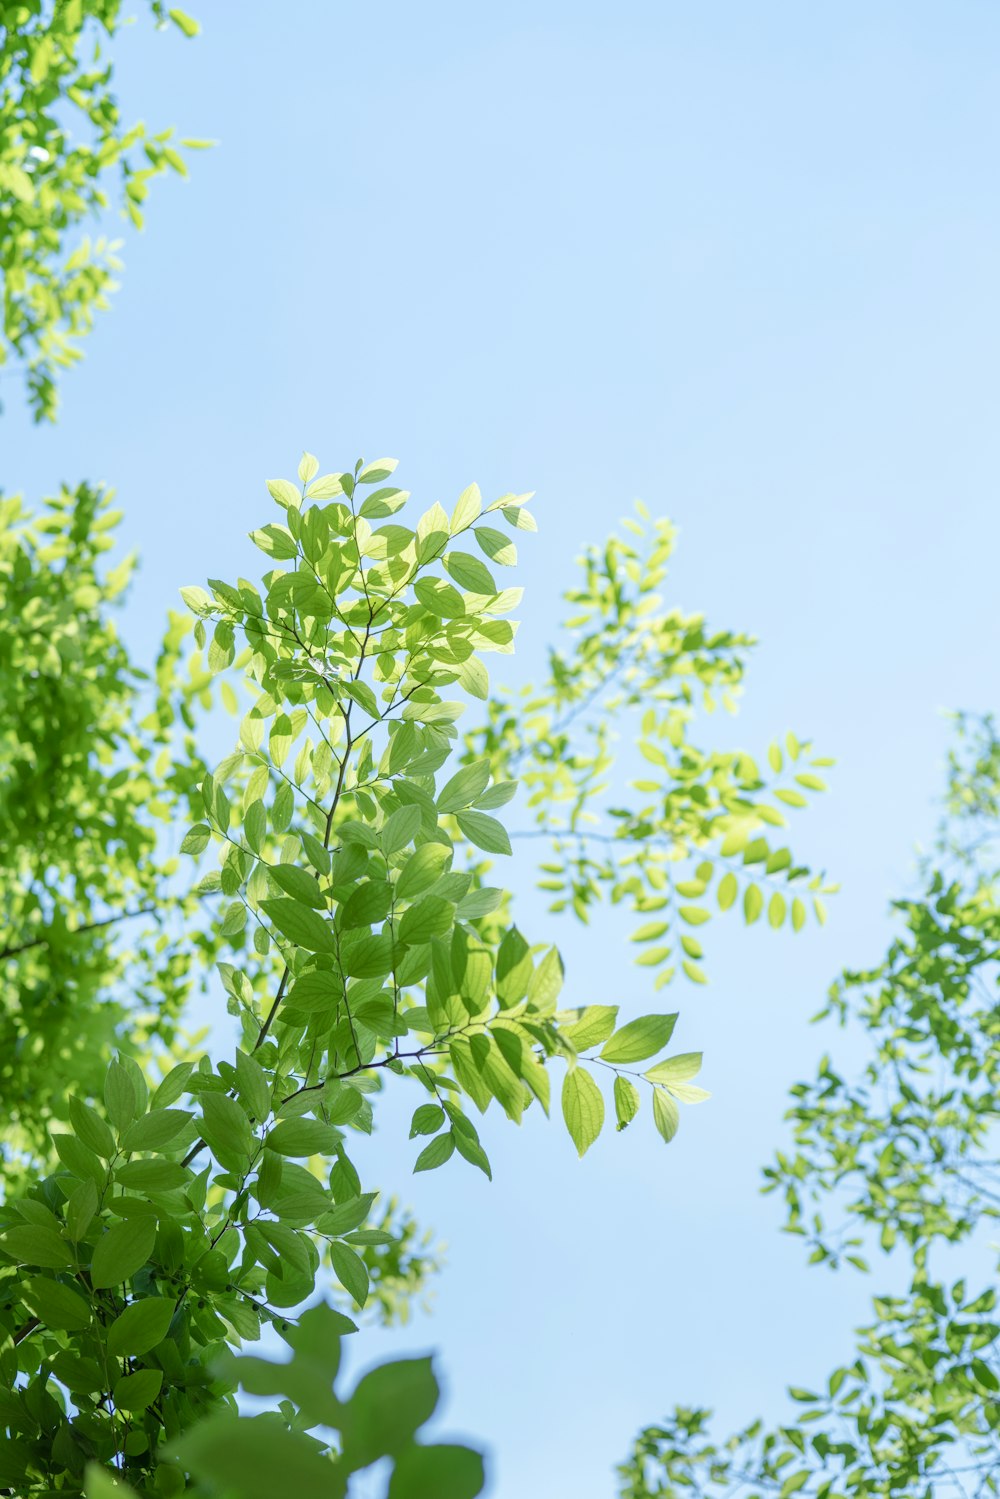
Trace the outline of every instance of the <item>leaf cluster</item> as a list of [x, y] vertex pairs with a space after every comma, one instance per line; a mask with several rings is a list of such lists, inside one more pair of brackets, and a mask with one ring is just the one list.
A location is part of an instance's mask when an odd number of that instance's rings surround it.
[[811, 1263], [867, 1271], [871, 1249], [909, 1261], [911, 1281], [908, 1294], [875, 1296], [872, 1321], [858, 1332], [854, 1359], [831, 1372], [823, 1390], [789, 1389], [799, 1416], [775, 1428], [756, 1421], [724, 1442], [711, 1438], [708, 1411], [686, 1408], [641, 1433], [620, 1473], [622, 1495], [639, 1499], [689, 1492], [807, 1494], [818, 1499], [908, 1494], [949, 1499], [985, 1499], [1000, 1487], [1000, 1326], [996, 1278], [970, 1289], [966, 1276], [949, 1284], [956, 1248], [981, 1238], [1000, 1210], [995, 1143], [1000, 1104], [997, 985], [1000, 980], [1000, 872], [995, 858], [1000, 821], [1000, 746], [992, 720], [962, 715], [949, 771], [945, 818], [935, 852], [922, 861], [922, 892], [894, 905], [901, 930], [880, 964], [840, 976], [820, 1017], [835, 1019], [868, 1045], [860, 1072], [823, 1057], [814, 1080], [794, 1085], [789, 1115], [795, 1144], [765, 1170], [765, 1189], [783, 1196], [787, 1230], [805, 1239]]
[[[0, 325], [0, 365], [23, 373], [29, 403], [36, 420], [56, 416], [56, 374], [80, 359], [79, 343], [114, 290], [120, 242], [78, 235], [85, 222], [117, 204], [136, 227], [143, 226], [142, 208], [153, 180], [168, 170], [186, 176], [186, 164], [170, 130], [149, 133], [141, 122], [126, 124], [119, 109], [107, 48], [121, 21], [121, 0], [24, 0], [5, 5], [0, 16], [0, 231], [3, 309]], [[190, 37], [199, 27], [185, 12], [156, 0], [149, 6], [158, 24], [173, 24]]]

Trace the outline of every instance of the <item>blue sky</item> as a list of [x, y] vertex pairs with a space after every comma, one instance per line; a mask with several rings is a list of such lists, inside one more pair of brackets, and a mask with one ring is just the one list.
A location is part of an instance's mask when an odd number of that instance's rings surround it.
[[[778, 1206], [758, 1196], [758, 1169], [779, 1139], [786, 1090], [830, 1042], [806, 1023], [839, 966], [876, 960], [887, 938], [886, 900], [911, 880], [911, 846], [931, 830], [947, 732], [939, 710], [997, 706], [996, 606], [1000, 213], [996, 191], [1000, 12], [989, 3], [681, 3], [450, 5], [206, 4], [196, 43], [137, 25], [117, 49], [126, 111], [220, 143], [194, 160], [191, 180], [155, 189], [145, 236], [128, 238], [124, 286], [65, 386], [59, 427], [33, 430], [14, 396], [0, 425], [5, 487], [37, 497], [62, 479], [105, 478], [119, 490], [126, 538], [144, 557], [126, 624], [136, 651], [149, 652], [178, 585], [251, 567], [245, 532], [270, 514], [263, 478], [291, 472], [304, 446], [329, 470], [389, 452], [418, 499], [451, 499], [473, 478], [487, 491], [535, 489], [541, 532], [522, 546], [523, 621], [512, 681], [539, 666], [581, 541], [601, 539], [638, 496], [681, 527], [670, 600], [760, 637], [738, 735], [753, 750], [789, 727], [838, 760], [831, 794], [795, 829], [799, 848], [843, 882], [827, 929], [793, 938], [718, 922], [710, 940], [711, 988], [682, 994], [681, 1049], [704, 1048], [712, 1103], [689, 1115], [670, 1151], [643, 1128], [605, 1139], [579, 1164], [560, 1126], [487, 1127], [496, 1182], [456, 1169], [411, 1179], [389, 1122], [371, 1149], [371, 1178], [389, 1181], [450, 1246], [433, 1319], [368, 1340], [367, 1358], [403, 1348], [438, 1348], [449, 1394], [445, 1425], [489, 1443], [493, 1499], [613, 1493], [610, 1471], [636, 1427], [678, 1401], [718, 1406], [724, 1423], [782, 1413], [784, 1383], [810, 1384], [849, 1351], [849, 1333], [891, 1272], [853, 1281], [806, 1270], [798, 1244], [777, 1234]], [[617, 1002], [640, 1014], [651, 997], [610, 936], [557, 924], [529, 897], [524, 925], [562, 943], [573, 1001]], [[401, 1124], [408, 1100], [387, 1100], [386, 1120]]]

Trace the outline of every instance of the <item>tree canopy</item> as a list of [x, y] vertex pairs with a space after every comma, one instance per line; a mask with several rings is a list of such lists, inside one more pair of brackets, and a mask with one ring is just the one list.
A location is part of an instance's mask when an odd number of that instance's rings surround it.
[[[260, 577], [187, 584], [153, 663], [135, 662], [118, 627], [133, 561], [113, 554], [117, 516], [106, 488], [80, 481], [37, 506], [0, 495], [0, 801], [5, 853], [0, 874], [0, 1491], [17, 1496], [158, 1494], [339, 1495], [363, 1471], [391, 1499], [474, 1499], [486, 1480], [479, 1452], [426, 1439], [440, 1391], [430, 1359], [391, 1360], [343, 1387], [341, 1348], [367, 1322], [401, 1320], [438, 1265], [432, 1238], [399, 1201], [409, 1171], [493, 1171], [476, 1124], [482, 1114], [554, 1113], [582, 1156], [610, 1121], [675, 1139], [684, 1109], [703, 1101], [700, 1051], [674, 1048], [679, 1011], [654, 996], [707, 982], [706, 930], [716, 912], [794, 932], [823, 919], [833, 885], [792, 851], [786, 823], [824, 784], [825, 757], [787, 731], [757, 753], [719, 748], [711, 714], [736, 711], [753, 640], [662, 601], [675, 531], [640, 505], [607, 540], [586, 548], [540, 679], [516, 691], [502, 680], [522, 591], [507, 580], [536, 527], [530, 496], [464, 490], [449, 507], [415, 508], [388, 458], [329, 470], [305, 452], [294, 477], [267, 481], [271, 508], [251, 536], [265, 560]], [[993, 1279], [956, 1272], [956, 1248], [980, 1246], [1000, 1207], [997, 1161], [1000, 741], [991, 720], [960, 717], [938, 845], [921, 863], [921, 892], [896, 903], [899, 932], [881, 963], [840, 975], [819, 1017], [850, 1028], [869, 1048], [860, 1074], [829, 1057], [790, 1094], [790, 1142], [765, 1169], [764, 1182], [815, 1266], [866, 1273], [874, 1255], [906, 1266], [909, 1289], [874, 1296], [871, 1319], [820, 1390], [791, 1386], [794, 1417], [716, 1438], [708, 1410], [688, 1406], [642, 1431], [618, 1472], [623, 1499], [676, 1495], [938, 1496], [983, 1499], [1000, 1489], [1000, 1335]], [[152, 180], [186, 165], [171, 133], [123, 121], [107, 47], [122, 21], [118, 0], [23, 0], [0, 13], [0, 365], [23, 382], [36, 420], [56, 415], [56, 382], [112, 291], [117, 243], [82, 232], [117, 207], [138, 227]], [[635, 970], [618, 1004], [588, 1004], [554, 940], [568, 922], [602, 921], [612, 905], [628, 911]], [[388, 1089], [407, 1089], [413, 1107], [391, 1181], [364, 1181], [356, 1159]], [[522, 839], [554, 921], [527, 931], [503, 861]], [[232, 753], [211, 764], [204, 730], [224, 712], [237, 721]], [[224, 1044], [189, 1029], [196, 994], [226, 1016]], [[192, 18], [153, 0], [153, 22], [196, 34]], [[265, 1329], [288, 1355], [274, 1362], [245, 1352]], [[250, 1416], [236, 1391], [271, 1401]]]
[[[135, 1492], [174, 1492], [187, 1454], [210, 1449], [170, 1445], [206, 1417], [227, 1442], [234, 1373], [218, 1357], [269, 1324], [293, 1342], [299, 1311], [319, 1287], [337, 1288], [341, 1332], [375, 1292], [390, 1316], [427, 1268], [352, 1161], [351, 1137], [369, 1132], [386, 1082], [416, 1090], [406, 1160], [418, 1172], [457, 1163], [491, 1172], [473, 1118], [493, 1106], [516, 1122], [530, 1106], [548, 1111], [555, 1069], [561, 1118], [581, 1154], [603, 1128], [609, 1091], [620, 1129], [632, 1122], [644, 1096], [656, 1130], [672, 1140], [682, 1105], [700, 1101], [698, 1052], [669, 1053], [676, 1011], [620, 1016], [618, 1006], [566, 1004], [562, 958], [551, 942], [519, 931], [510, 894], [492, 873], [511, 847], [502, 813], [524, 780], [556, 906], [584, 919], [605, 895], [677, 934], [681, 964], [669, 964], [671, 940], [639, 930], [641, 968], [654, 969], [656, 985], [704, 978], [693, 936], [709, 912], [692, 904], [717, 875], [720, 906], [726, 878], [793, 904], [818, 879], [767, 840], [814, 779], [808, 745], [773, 751], [767, 777], [748, 754], [695, 749], [698, 710], [738, 684], [747, 642], [656, 606], [670, 535], [662, 526], [586, 555], [569, 638], [525, 708], [493, 693], [484, 657], [510, 653], [520, 592], [496, 574], [516, 562], [516, 536], [534, 529], [525, 495], [484, 501], [475, 486], [411, 521], [389, 459], [323, 475], [307, 453], [296, 480], [268, 483], [280, 516], [252, 533], [269, 566], [258, 585], [244, 578], [181, 590], [193, 617], [194, 657], [180, 663], [185, 623], [174, 620], [153, 682], [138, 679], [108, 620], [125, 573], [95, 571], [111, 520], [90, 490], [54, 501], [50, 520], [14, 533], [9, 576], [38, 601], [19, 613], [40, 706], [8, 753], [23, 828], [16, 929], [4, 941], [6, 975], [23, 993], [11, 1020], [14, 1057], [37, 1045], [27, 986], [52, 992], [50, 1048], [73, 1025], [62, 1074], [5, 1156], [0, 1319], [10, 1338], [1, 1362], [9, 1438], [1, 1480], [25, 1493], [72, 1486], [91, 1464], [123, 1467]], [[185, 996], [214, 964], [239, 1036], [231, 1056], [213, 1059], [178, 1027]], [[639, 711], [645, 757], [658, 773], [638, 785], [642, 801], [597, 823], [614, 769], [610, 717], [619, 725]], [[213, 683], [239, 721], [237, 749], [210, 772], [196, 751], [197, 714]], [[88, 965], [71, 1012], [61, 1005], [63, 967]], [[457, 720], [480, 703], [483, 725], [460, 735]], [[95, 690], [81, 702], [74, 689], [81, 659]], [[456, 1495], [475, 1470], [469, 1458], [457, 1462]], [[302, 1493], [316, 1491], [304, 1457]]]

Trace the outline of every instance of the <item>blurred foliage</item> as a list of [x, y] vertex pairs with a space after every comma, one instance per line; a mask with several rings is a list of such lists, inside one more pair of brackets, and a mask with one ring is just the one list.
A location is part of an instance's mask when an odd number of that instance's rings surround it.
[[[238, 1493], [241, 1499], [267, 1499], [287, 1489], [302, 1499], [343, 1499], [351, 1477], [379, 1463], [388, 1499], [475, 1499], [485, 1482], [482, 1456], [462, 1445], [420, 1442], [420, 1430], [434, 1414], [440, 1393], [430, 1358], [416, 1358], [383, 1363], [363, 1376], [346, 1399], [333, 1391], [340, 1364], [340, 1337], [353, 1326], [322, 1302], [303, 1313], [295, 1327], [286, 1330], [292, 1356], [286, 1363], [245, 1356], [220, 1358], [225, 1382], [255, 1396], [280, 1397], [277, 1408], [251, 1417], [239, 1416], [231, 1396], [220, 1410], [184, 1434], [167, 1453], [165, 1492], [185, 1490], [203, 1496]], [[87, 1471], [86, 1499], [126, 1499], [131, 1490], [102, 1468], [91, 1466]], [[184, 1485], [183, 1472], [194, 1476], [195, 1484]]]

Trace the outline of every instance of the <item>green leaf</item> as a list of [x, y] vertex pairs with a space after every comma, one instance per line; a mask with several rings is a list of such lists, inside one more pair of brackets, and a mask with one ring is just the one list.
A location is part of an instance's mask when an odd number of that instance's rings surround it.
[[91, 1280], [95, 1289], [108, 1289], [120, 1284], [146, 1265], [152, 1253], [156, 1234], [156, 1219], [137, 1216], [112, 1225], [98, 1241], [94, 1251], [91, 1269]]
[[202, 852], [211, 840], [211, 830], [208, 825], [203, 823], [192, 826], [187, 832], [181, 842], [180, 851], [183, 854], [197, 855]]
[[131, 1190], [156, 1192], [173, 1190], [186, 1184], [190, 1177], [188, 1170], [175, 1162], [160, 1160], [138, 1160], [118, 1166], [115, 1170], [115, 1179], [123, 1186]]
[[283, 935], [295, 945], [309, 952], [332, 954], [336, 952], [335, 936], [329, 923], [315, 911], [293, 899], [275, 899], [262, 901], [261, 906], [269, 918]]
[[119, 1061], [111, 1061], [106, 1072], [104, 1095], [105, 1106], [112, 1123], [117, 1129], [122, 1130], [128, 1126], [140, 1111], [134, 1082], [131, 1075]]
[[605, 1041], [612, 1034], [618, 1013], [618, 1007], [608, 1006], [588, 1006], [580, 1010], [566, 1013], [576, 1016], [575, 1020], [566, 1019], [561, 1028], [561, 1034], [578, 1052]]
[[137, 1499], [135, 1491], [118, 1477], [113, 1475], [106, 1469], [91, 1461], [86, 1465], [85, 1478], [85, 1499]]
[[380, 715], [379, 705], [374, 692], [368, 684], [360, 681], [350, 681], [343, 683], [342, 691], [362, 708], [365, 713], [372, 719], [378, 719]]
[[297, 545], [287, 529], [280, 525], [268, 524], [251, 532], [250, 538], [258, 548], [276, 560], [288, 560], [298, 557]]
[[412, 945], [421, 945], [450, 931], [454, 923], [455, 909], [451, 902], [432, 895], [426, 895], [404, 913], [399, 923], [398, 934], [401, 941]]
[[300, 494], [295, 485], [287, 479], [266, 480], [266, 487], [273, 500], [283, 508], [297, 510], [300, 504]]
[[364, 1307], [369, 1292], [369, 1275], [364, 1260], [346, 1245], [335, 1241], [330, 1247], [331, 1264], [338, 1279], [360, 1308]]
[[489, 760], [483, 759], [464, 767], [448, 780], [437, 798], [436, 805], [439, 812], [444, 813], [455, 812], [469, 807], [485, 790], [489, 783], [491, 771]]
[[630, 941], [635, 942], [655, 941], [661, 938], [669, 931], [670, 923], [666, 921], [657, 921], [649, 923], [645, 923], [633, 932], [630, 937]]
[[670, 1041], [678, 1016], [674, 1013], [666, 1015], [648, 1015], [628, 1023], [606, 1042], [601, 1052], [602, 1059], [614, 1063], [627, 1063], [643, 1060], [653, 1055]]
[[701, 1068], [703, 1057], [701, 1052], [682, 1054], [666, 1059], [644, 1073], [645, 1077], [651, 1082], [668, 1084], [685, 1081], [697, 1075]]
[[210, 1483], [213, 1492], [238, 1494], [243, 1499], [270, 1499], [279, 1494], [295, 1495], [295, 1499], [340, 1499], [345, 1490], [330, 1460], [320, 1455], [311, 1439], [302, 1433], [291, 1432], [261, 1418], [241, 1419], [227, 1412], [212, 1415], [189, 1428], [172, 1445], [172, 1452], [187, 1470]]
[[[429, 1358], [394, 1361], [372, 1370], [360, 1380], [343, 1413], [344, 1458], [352, 1470], [368, 1465], [385, 1455], [397, 1453], [410, 1444], [416, 1431], [429, 1420], [437, 1405], [439, 1391]], [[424, 1499], [438, 1499], [432, 1490]]]
[[117, 1381], [113, 1389], [113, 1398], [117, 1408], [133, 1412], [137, 1412], [145, 1409], [158, 1397], [163, 1381], [163, 1371], [159, 1369], [144, 1368], [133, 1374], [125, 1376]]
[[22, 1282], [20, 1289], [25, 1301], [48, 1329], [67, 1331], [83, 1331], [91, 1325], [91, 1307], [89, 1302], [76, 1291], [60, 1282], [46, 1277], [35, 1277]]
[[506, 898], [506, 892], [496, 887], [482, 887], [473, 889], [460, 900], [456, 908], [456, 915], [462, 922], [473, 922], [493, 913], [503, 905]]
[[473, 521], [477, 519], [482, 510], [481, 494], [478, 485], [472, 484], [462, 492], [457, 502], [451, 518], [450, 527], [450, 534], [455, 535], [469, 527]]
[[507, 535], [487, 526], [475, 527], [474, 534], [478, 543], [484, 552], [494, 561], [502, 565], [511, 566], [517, 563], [517, 553], [516, 546]]
[[66, 1234], [74, 1243], [78, 1243], [86, 1234], [98, 1208], [98, 1190], [95, 1182], [90, 1178], [80, 1183], [71, 1193], [68, 1199], [66, 1209]]
[[471, 656], [458, 665], [458, 682], [464, 689], [474, 697], [485, 702], [489, 696], [489, 677], [487, 669], [481, 659], [475, 656]]
[[326, 902], [315, 877], [306, 870], [296, 865], [288, 864], [269, 865], [268, 872], [269, 876], [285, 894], [293, 898], [295, 902], [316, 909], [324, 909]]
[[476, 806], [480, 809], [490, 809], [502, 806], [511, 801], [516, 794], [520, 783], [516, 779], [497, 782], [476, 798]]
[[197, 615], [202, 616], [210, 612], [213, 607], [213, 601], [208, 593], [199, 586], [183, 586], [179, 591], [183, 601], [191, 611]]
[[422, 845], [408, 858], [396, 882], [395, 893], [401, 899], [410, 899], [428, 889], [437, 881], [451, 864], [454, 851], [448, 846], [434, 841]]
[[371, 1191], [337, 1204], [319, 1220], [316, 1226], [322, 1232], [336, 1237], [352, 1231], [365, 1222], [368, 1217], [377, 1194]]
[[54, 1229], [38, 1225], [10, 1228], [0, 1238], [0, 1247], [21, 1264], [35, 1265], [44, 1268], [61, 1269], [73, 1266], [74, 1258], [70, 1247]]
[[412, 1118], [409, 1139], [421, 1135], [434, 1134], [445, 1122], [445, 1111], [437, 1104], [425, 1104], [417, 1107]]
[[318, 970], [305, 973], [293, 983], [287, 998], [288, 1006], [306, 1013], [315, 1013], [334, 1009], [343, 997], [344, 991], [343, 981], [338, 974], [327, 970]]
[[456, 813], [456, 819], [464, 836], [477, 847], [490, 853], [508, 855], [512, 852], [508, 834], [502, 824], [497, 820], [484, 813], [475, 811], [465, 811]]
[[434, 1169], [445, 1163], [453, 1154], [455, 1147], [454, 1136], [450, 1132], [434, 1138], [419, 1154], [413, 1168], [414, 1173]]
[[201, 1132], [207, 1143], [223, 1164], [231, 1161], [241, 1163], [251, 1152], [252, 1137], [248, 1119], [244, 1111], [236, 1101], [218, 1092], [206, 1092], [201, 1099], [203, 1113]]
[[475, 1139], [456, 1128], [453, 1135], [456, 1150], [463, 1158], [483, 1172], [489, 1180], [492, 1180], [492, 1173], [488, 1158], [480, 1143]]
[[267, 1075], [253, 1056], [238, 1049], [236, 1059], [236, 1073], [237, 1087], [242, 1104], [252, 1119], [259, 1122], [265, 1119], [270, 1111], [271, 1101], [271, 1091]]
[[184, 1110], [163, 1108], [155, 1109], [138, 1120], [127, 1129], [122, 1138], [122, 1151], [127, 1154], [139, 1151], [156, 1151], [171, 1143], [191, 1120], [191, 1114]]
[[[527, 1101], [527, 1096], [519, 1080], [520, 1064], [520, 1046], [516, 1036], [509, 1032], [499, 1031], [497, 1035], [483, 1034], [470, 1037], [470, 1049], [474, 1065], [482, 1082], [512, 1120], [519, 1122]], [[500, 1048], [497, 1038], [502, 1035], [513, 1047]], [[513, 1053], [516, 1059], [516, 1071], [507, 1058]]]
[[332, 1154], [335, 1150], [339, 1134], [335, 1128], [320, 1121], [300, 1117], [281, 1120], [270, 1130], [265, 1139], [265, 1147], [282, 1155], [304, 1157], [320, 1154]]
[[[531, 532], [536, 532], [538, 528], [533, 515], [525, 506], [527, 501], [533, 498], [531, 494], [515, 497], [526, 503], [520, 505], [505, 505], [501, 506], [501, 512], [507, 522], [516, 528]], [[496, 507], [491, 505], [491, 509]]]
[[717, 903], [722, 911], [728, 910], [734, 903], [738, 894], [738, 880], [730, 870], [720, 879], [716, 892]]
[[443, 559], [444, 565], [449, 574], [462, 589], [477, 595], [495, 595], [498, 591], [495, 581], [485, 564], [478, 558], [470, 554], [458, 551], [446, 553]]
[[708, 1100], [711, 1096], [710, 1091], [686, 1082], [673, 1082], [665, 1085], [672, 1096], [678, 1101], [686, 1104], [693, 1105]]
[[131, 1303], [112, 1323], [107, 1334], [107, 1347], [109, 1354], [115, 1357], [146, 1354], [166, 1337], [175, 1307], [175, 1300], [159, 1297], [148, 1297]]
[[417, 580], [413, 586], [414, 594], [423, 606], [437, 616], [449, 619], [463, 617], [467, 611], [462, 595], [451, 585], [438, 578], [424, 577]]
[[358, 886], [340, 909], [340, 923], [343, 931], [370, 926], [382, 920], [390, 911], [393, 898], [393, 889], [387, 880], [367, 880]]
[[[363, 501], [358, 512], [360, 516], [367, 518], [382, 519], [393, 515], [406, 504], [410, 497], [410, 492], [391, 486], [377, 489]], [[403, 550], [413, 535], [405, 527], [380, 528], [379, 535], [388, 533], [394, 537], [400, 532], [404, 538], [397, 547], [390, 546], [389, 551], [391, 556], [396, 550]]]
[[679, 1123], [679, 1112], [675, 1102], [665, 1090], [659, 1087], [654, 1089], [653, 1098], [653, 1112], [656, 1129], [668, 1144], [675, 1137]]
[[604, 1101], [599, 1089], [591, 1076], [580, 1067], [567, 1071], [562, 1087], [562, 1111], [567, 1128], [581, 1158], [599, 1136], [604, 1120]]
[[379, 841], [385, 854], [391, 854], [399, 851], [411, 843], [421, 828], [421, 813], [418, 805], [403, 806], [389, 816], [379, 834]]
[[306, 1240], [302, 1234], [286, 1224], [269, 1222], [261, 1222], [260, 1228], [266, 1239], [279, 1255], [283, 1276], [289, 1271], [293, 1277], [306, 1277], [311, 1275], [311, 1262]]
[[192, 1063], [184, 1062], [176, 1065], [169, 1070], [155, 1091], [151, 1100], [151, 1108], [155, 1111], [165, 1109], [185, 1092], [185, 1086], [194, 1069]]
[[168, 12], [169, 17], [188, 39], [200, 34], [200, 24], [186, 13], [178, 8], [171, 8]]
[[314, 500], [332, 499], [344, 492], [341, 474], [327, 474], [313, 480], [308, 486], [306, 492], [307, 497]]
[[361, 469], [357, 476], [356, 483], [361, 484], [367, 484], [381, 483], [393, 473], [398, 465], [398, 460], [391, 458], [382, 458], [371, 462]]
[[625, 1129], [638, 1112], [640, 1101], [640, 1097], [638, 1091], [630, 1079], [617, 1075], [614, 1081], [614, 1098], [616, 1110], [617, 1127], [619, 1131]]
[[763, 896], [757, 884], [750, 884], [744, 892], [744, 914], [747, 924], [753, 924], [759, 917], [763, 908]]
[[113, 1134], [104, 1120], [94, 1109], [78, 1097], [71, 1095], [68, 1101], [69, 1115], [74, 1131], [82, 1142], [106, 1160], [110, 1160], [115, 1151], [115, 1143]]
[[389, 1483], [387, 1499], [470, 1499], [481, 1493], [485, 1480], [483, 1461], [479, 1453], [459, 1445], [413, 1445], [403, 1449], [397, 1457]]
[[529, 978], [526, 996], [535, 1010], [543, 1014], [549, 1014], [554, 1010], [555, 1004], [563, 986], [564, 972], [561, 956], [556, 948], [552, 947], [545, 953]]
[[391, 971], [393, 956], [393, 945], [387, 930], [375, 935], [359, 934], [345, 944], [342, 954], [344, 972], [349, 976], [358, 978], [383, 977]]

